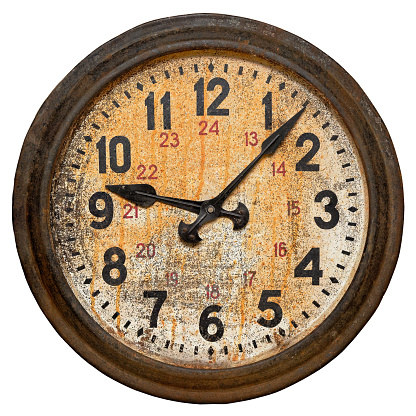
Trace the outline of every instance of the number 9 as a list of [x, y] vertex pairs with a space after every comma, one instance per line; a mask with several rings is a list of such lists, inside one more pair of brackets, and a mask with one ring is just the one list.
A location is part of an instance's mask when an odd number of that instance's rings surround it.
[[[96, 192], [90, 197], [89, 204], [89, 210], [91, 214], [99, 218], [104, 218], [104, 220], [100, 222], [93, 220], [90, 225], [93, 229], [103, 229], [107, 227], [111, 224], [113, 217], [113, 201], [110, 195], [104, 192]], [[97, 202], [100, 200], [104, 201], [104, 208], [100, 209], [97, 208]]]

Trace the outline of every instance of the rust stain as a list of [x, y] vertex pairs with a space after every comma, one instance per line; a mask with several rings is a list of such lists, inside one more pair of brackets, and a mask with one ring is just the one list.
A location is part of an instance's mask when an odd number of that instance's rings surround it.
[[204, 182], [205, 164], [206, 163], [205, 158], [205, 136], [201, 136], [200, 139], [200, 155], [199, 170], [198, 183], [198, 187], [196, 191], [196, 197], [195, 195], [196, 200], [201, 200], [201, 196], [202, 190], [204, 186]]
[[[327, 138], [336, 133], [354, 162], [350, 169], [361, 179], [361, 166], [349, 135], [334, 112], [320, 96], [303, 81], [279, 67], [272, 67], [263, 62], [242, 60], [237, 54], [204, 52], [199, 53], [183, 53], [163, 58], [138, 68], [119, 82], [114, 82], [91, 105], [74, 130], [60, 170], [55, 173], [54, 192], [60, 195], [69, 188], [65, 180], [80, 147], [89, 157], [76, 174], [78, 207], [75, 213], [87, 231], [79, 236], [88, 265], [87, 273], [92, 279], [87, 297], [83, 283], [69, 277], [76, 266], [70, 257], [63, 269], [77, 297], [99, 324], [131, 348], [154, 359], [176, 365], [204, 368], [215, 368], [244, 365], [273, 355], [294, 344], [312, 331], [345, 292], [349, 281], [340, 285], [339, 294], [318, 310], [309, 307], [317, 295], [308, 278], [293, 278], [293, 270], [310, 248], [318, 244], [323, 247], [321, 264], [333, 263], [340, 255], [340, 236], [345, 234], [345, 225], [331, 231], [334, 235], [315, 227], [314, 215], [324, 215], [323, 208], [313, 202], [318, 189], [334, 189], [343, 173], [336, 151]], [[150, 208], [138, 208], [132, 219], [123, 219], [123, 200], [113, 194], [114, 214], [110, 227], [91, 232], [90, 223], [94, 218], [88, 211], [89, 199], [94, 192], [104, 191], [106, 184], [149, 183], [160, 195], [197, 200], [214, 197], [261, 151], [261, 142], [272, 132], [265, 129], [263, 97], [269, 92], [273, 93], [273, 129], [279, 128], [308, 99], [308, 116], [301, 119], [274, 156], [262, 159], [224, 204], [224, 209], [234, 209], [240, 201], [250, 209], [250, 221], [243, 230], [233, 231], [230, 220], [220, 219], [206, 225], [200, 230], [205, 239], [195, 248], [183, 243], [178, 239], [177, 228], [180, 221], [192, 222], [196, 215], [157, 202]], [[107, 136], [107, 148], [112, 137], [123, 135], [131, 141], [131, 169], [123, 174], [112, 172], [108, 159], [106, 174], [98, 174], [98, 153], [96, 144], [102, 135]], [[225, 326], [224, 337], [216, 344], [212, 355], [194, 357], [193, 347], [197, 345], [206, 352], [211, 344], [202, 339], [199, 330], [199, 319], [203, 309], [212, 304], [222, 305], [224, 314], [218, 313]], [[111, 247], [120, 247], [126, 254], [125, 266], [128, 272], [126, 281], [117, 288], [104, 284], [101, 277], [104, 253]], [[325, 157], [313, 159], [322, 166], [319, 172], [295, 172], [296, 163], [310, 150], [310, 144], [298, 148], [295, 141], [305, 130], [322, 138], [320, 151]], [[263, 290], [278, 290], [282, 292], [281, 298], [272, 300], [281, 306], [285, 318], [276, 328], [262, 328], [257, 322], [258, 316], [273, 319], [273, 310], [259, 311], [259, 303]], [[357, 225], [356, 240], [360, 248], [350, 259], [348, 277], [354, 273], [366, 232], [366, 183], [362, 179], [354, 184], [363, 194], [357, 203], [362, 208], [355, 214]], [[207, 116], [207, 109], [221, 91], [220, 86], [209, 92], [206, 85], [215, 77], [226, 79], [230, 86], [229, 95], [218, 107], [229, 109], [229, 116]], [[168, 296], [160, 311], [157, 328], [149, 330], [149, 319], [155, 299], [143, 299], [144, 290], [168, 291]], [[204, 116], [196, 116], [194, 84], [204, 77]], [[147, 131], [147, 107], [143, 103], [151, 90], [155, 98], [155, 130]], [[172, 125], [170, 130], [164, 130], [162, 98], [168, 90], [170, 94]], [[155, 244], [156, 256], [137, 259], [137, 243]], [[161, 132], [178, 133], [180, 144], [176, 147], [161, 147]], [[300, 216], [287, 217], [286, 206], [287, 200], [298, 200], [302, 211]], [[203, 289], [208, 283], [219, 285], [221, 296], [217, 299], [206, 299]], [[302, 308], [309, 308], [310, 319], [293, 331], [292, 319], [299, 321]], [[282, 241], [287, 244], [287, 256], [274, 257], [274, 244]], [[255, 146], [245, 144], [245, 132], [257, 132], [259, 141]], [[59, 237], [68, 235], [68, 231], [51, 217], [52, 228]], [[243, 285], [243, 273], [256, 270], [252, 288]], [[179, 286], [167, 286], [167, 272], [178, 272]], [[272, 175], [272, 161], [278, 165], [284, 161], [288, 173]], [[139, 343], [133, 335], [141, 327], [148, 329]], [[346, 206], [345, 188], [339, 188], [339, 205]], [[151, 164], [158, 167], [158, 179], [149, 179]], [[140, 163], [146, 167], [145, 180], [137, 179]], [[101, 299], [108, 299], [113, 308], [101, 309]], [[207, 122], [206, 135], [199, 135], [202, 120]], [[134, 330], [120, 330], [128, 318]], [[219, 127], [218, 134], [208, 130], [216, 120]], [[117, 164], [122, 164], [122, 152], [118, 149]], [[120, 314], [114, 321], [111, 317], [115, 307]], [[124, 91], [134, 91], [134, 98], [128, 99]], [[100, 125], [99, 134], [90, 127], [94, 123]], [[91, 295], [98, 288], [103, 294], [96, 298]], [[137, 82], [143, 82], [144, 92], [137, 90]], [[85, 143], [84, 135], [94, 137], [91, 143]], [[323, 134], [323, 120], [331, 122]], [[115, 99], [121, 104], [118, 109], [111, 104]], [[184, 351], [180, 353], [177, 346], [186, 343]], [[272, 342], [264, 341], [266, 334], [270, 334]], [[169, 348], [163, 348], [165, 340], [170, 340]], [[319, 109], [321, 117], [310, 116]], [[279, 333], [280, 328], [287, 334], [284, 339]], [[153, 84], [149, 77], [153, 75], [158, 82]], [[224, 346], [228, 347], [229, 354], [222, 353]], [[179, 77], [179, 66], [186, 72]], [[212, 72], [207, 69], [210, 62], [214, 66]], [[111, 116], [107, 119], [102, 114], [102, 110]], [[255, 89], [252, 76], [256, 70]], [[243, 345], [243, 352], [238, 351], [238, 344]], [[158, 340], [151, 342], [153, 332]]]

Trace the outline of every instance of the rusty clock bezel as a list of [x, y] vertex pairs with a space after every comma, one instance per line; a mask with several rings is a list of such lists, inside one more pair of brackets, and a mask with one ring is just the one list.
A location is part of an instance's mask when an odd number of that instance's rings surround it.
[[[213, 14], [195, 14], [157, 20], [136, 27], [101, 46], [76, 66], [52, 92], [40, 109], [28, 132], [22, 149], [16, 174], [13, 199], [13, 223], [17, 247], [27, 281], [41, 309], [59, 334], [79, 355], [102, 372], [125, 385], [152, 395], [174, 400], [201, 403], [220, 403], [248, 399], [278, 391], [308, 376], [336, 357], [354, 338], [374, 313], [390, 281], [399, 253], [403, 222], [403, 190], [399, 166], [388, 131], [368, 98], [351, 76], [333, 60], [317, 48], [300, 38], [283, 30], [260, 22], [238, 17]], [[221, 49], [254, 56], [283, 65], [304, 78], [326, 97], [338, 112], [355, 140], [366, 173], [369, 195], [369, 223], [365, 248], [356, 274], [344, 297], [325, 321], [301, 341], [277, 355], [255, 363], [230, 369], [202, 370], [178, 367], [153, 360], [130, 349], [105, 332], [82, 307], [67, 284], [55, 258], [49, 226], [49, 196], [54, 164], [67, 131], [92, 98], [114, 79], [141, 63], [164, 55], [195, 49]]]

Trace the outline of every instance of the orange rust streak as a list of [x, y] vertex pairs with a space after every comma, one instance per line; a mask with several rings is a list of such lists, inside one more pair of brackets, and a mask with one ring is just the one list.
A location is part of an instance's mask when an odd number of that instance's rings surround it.
[[205, 136], [200, 136], [200, 142], [201, 156], [200, 169], [198, 177], [199, 183], [196, 193], [195, 198], [197, 201], [200, 200], [202, 191], [204, 184], [205, 163], [205, 157], [206, 159], [205, 150]]
[[171, 336], [172, 341], [171, 345], [171, 349], [173, 347], [173, 343], [175, 339], [175, 331], [177, 326], [177, 322], [174, 316], [172, 318]]
[[116, 326], [118, 335], [124, 337], [124, 333], [121, 331], [120, 326], [121, 319], [120, 304], [121, 286], [123, 285], [119, 285], [117, 288], [116, 301], [116, 310], [119, 314], [117, 318]]

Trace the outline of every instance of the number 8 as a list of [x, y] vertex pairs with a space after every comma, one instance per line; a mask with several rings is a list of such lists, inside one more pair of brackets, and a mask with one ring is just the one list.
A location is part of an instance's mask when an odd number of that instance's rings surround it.
[[[126, 257], [124, 252], [121, 248], [117, 247], [112, 247], [107, 250], [104, 255], [104, 259], [105, 265], [102, 272], [102, 276], [105, 282], [112, 286], [117, 286], [122, 284], [125, 280], [127, 276], [127, 270], [124, 264]], [[112, 269], [117, 269], [119, 272], [119, 276], [115, 278], [112, 277], [110, 273]], [[117, 260], [115, 261], [111, 259], [113, 255], [117, 255]]]

